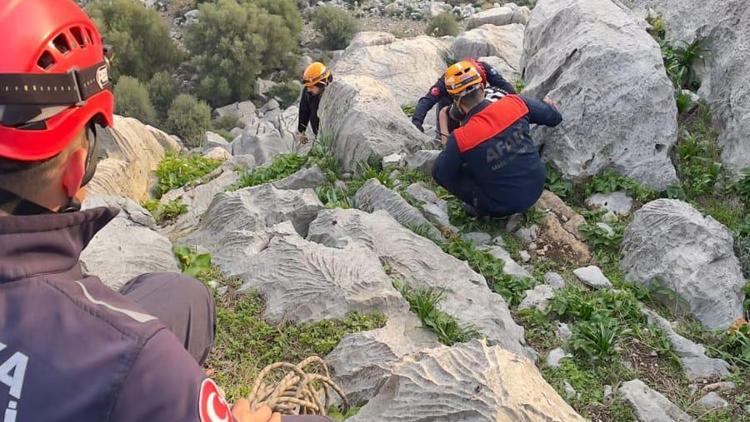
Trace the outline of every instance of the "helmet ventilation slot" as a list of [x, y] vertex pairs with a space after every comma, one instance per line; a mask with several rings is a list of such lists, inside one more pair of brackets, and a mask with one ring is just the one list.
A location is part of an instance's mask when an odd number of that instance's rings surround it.
[[66, 54], [71, 51], [71, 47], [69, 42], [65, 34], [60, 34], [53, 40], [53, 44], [58, 51], [62, 54]]
[[50, 52], [45, 50], [41, 55], [37, 62], [37, 64], [41, 69], [46, 70], [50, 69], [55, 63], [55, 60], [53, 56]]

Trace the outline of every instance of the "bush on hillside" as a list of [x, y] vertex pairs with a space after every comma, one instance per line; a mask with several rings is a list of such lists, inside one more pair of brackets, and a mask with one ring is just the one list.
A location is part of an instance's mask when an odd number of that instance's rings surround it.
[[189, 27], [185, 35], [185, 43], [192, 55], [191, 63], [199, 79], [197, 94], [215, 106], [248, 99], [253, 95], [256, 79], [261, 75], [277, 69], [284, 69], [297, 60], [291, 53], [295, 51], [302, 24], [301, 17], [293, 0], [245, 0], [239, 4], [236, 0], [220, 0], [216, 3], [201, 4], [199, 21]]
[[345, 11], [340, 8], [333, 6], [320, 6], [312, 13], [311, 18], [314, 28], [323, 35], [325, 47], [332, 50], [337, 50], [346, 48], [357, 31], [359, 26], [355, 18]]
[[148, 84], [148, 91], [152, 102], [161, 119], [165, 118], [172, 103], [178, 94], [179, 87], [177, 81], [166, 71], [155, 73]]
[[459, 33], [459, 27], [458, 22], [455, 17], [451, 12], [443, 12], [431, 19], [428, 23], [426, 30], [426, 34], [432, 36], [437, 37], [448, 36], [446, 35], [454, 36]]
[[166, 122], [166, 126], [167, 130], [181, 137], [187, 146], [193, 147], [200, 146], [205, 132], [209, 129], [211, 121], [210, 119], [211, 111], [210, 107], [204, 101], [199, 101], [191, 95], [185, 94], [181, 94], [175, 98], [169, 109]]
[[291, 80], [273, 87], [268, 93], [272, 97], [277, 99], [283, 109], [285, 109], [297, 102], [300, 97], [301, 91], [302, 89], [301, 84], [296, 81]]
[[153, 74], [176, 64], [180, 61], [180, 53], [170, 36], [168, 26], [154, 9], [146, 8], [139, 0], [94, 0], [87, 5], [87, 11], [96, 23], [105, 42], [113, 46], [115, 54], [112, 61], [112, 76], [115, 81], [122, 75], [130, 75], [142, 80], [149, 80]]
[[132, 77], [124, 76], [119, 79], [114, 89], [115, 103], [115, 112], [123, 116], [135, 118], [145, 123], [150, 124], [156, 123], [156, 113], [154, 107], [150, 101], [148, 92], [145, 86], [138, 80]]

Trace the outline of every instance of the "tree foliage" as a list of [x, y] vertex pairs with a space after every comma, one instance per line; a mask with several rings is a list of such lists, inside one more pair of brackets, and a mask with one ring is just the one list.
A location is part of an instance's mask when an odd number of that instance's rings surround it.
[[116, 100], [115, 107], [115, 112], [126, 117], [132, 117], [148, 124], [154, 124], [156, 121], [156, 112], [150, 100], [148, 92], [143, 83], [133, 77], [123, 76], [119, 80], [114, 89], [114, 95]]
[[173, 102], [168, 112], [166, 126], [169, 131], [176, 134], [182, 138], [187, 145], [192, 147], [199, 146], [205, 133], [210, 126], [210, 121], [211, 109], [205, 102], [199, 101], [191, 95], [185, 94], [180, 94]]
[[454, 36], [459, 33], [459, 25], [454, 15], [450, 12], [443, 12], [432, 18], [428, 23], [426, 30], [426, 34], [432, 36], [437, 37], [448, 36], [446, 35]]
[[148, 90], [151, 100], [161, 119], [165, 118], [169, 108], [179, 92], [179, 87], [177, 81], [166, 71], [155, 73], [148, 84]]
[[337, 50], [346, 48], [356, 32], [358, 31], [358, 24], [355, 18], [344, 10], [334, 6], [320, 6], [311, 15], [313, 25], [324, 37], [324, 44], [328, 49]]

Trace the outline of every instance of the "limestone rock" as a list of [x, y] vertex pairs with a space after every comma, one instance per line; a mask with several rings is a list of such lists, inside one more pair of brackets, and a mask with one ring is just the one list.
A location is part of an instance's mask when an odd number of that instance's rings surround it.
[[715, 410], [728, 407], [729, 403], [715, 392], [710, 392], [701, 398], [696, 404], [700, 408], [704, 410]]
[[354, 199], [356, 207], [365, 211], [370, 212], [378, 210], [385, 210], [395, 219], [400, 223], [406, 227], [418, 227], [422, 226], [427, 228], [429, 232], [435, 239], [444, 240], [442, 235], [417, 209], [412, 206], [397, 193], [385, 187], [376, 179], [369, 179], [356, 193]]
[[643, 307], [642, 312], [647, 316], [649, 323], [659, 328], [664, 333], [671, 344], [673, 349], [680, 359], [682, 367], [686, 375], [691, 382], [702, 380], [713, 379], [729, 375], [729, 364], [723, 360], [714, 358], [710, 358], [705, 355], [705, 348], [701, 345], [697, 344], [678, 334], [672, 328], [670, 323], [655, 312]]
[[526, 25], [530, 17], [530, 10], [527, 6], [520, 7], [513, 3], [507, 3], [505, 5], [486, 10], [475, 14], [466, 20], [466, 28], [469, 30], [486, 24], [490, 24], [500, 26], [512, 24], [517, 24]]
[[231, 152], [231, 148], [228, 141], [222, 136], [216, 133], [209, 131], [207, 131], [204, 136], [203, 145], [204, 151], [207, 151], [211, 149], [216, 147], [220, 147], [225, 149], [229, 152]]
[[399, 166], [404, 157], [404, 155], [399, 153], [395, 153], [382, 158], [382, 166], [385, 170], [387, 168]]
[[677, 139], [677, 113], [672, 84], [666, 75], [659, 46], [644, 29], [641, 21], [618, 1], [604, 0], [541, 0], [533, 9], [524, 40], [523, 73], [527, 85], [524, 92], [535, 97], [549, 96], [561, 106], [564, 116], [563, 123], [555, 128], [538, 127], [534, 132], [534, 138], [544, 144], [544, 158], [550, 161], [568, 177], [578, 179], [594, 175], [609, 168], [657, 189], [663, 189], [677, 181], [676, 173], [668, 155]]
[[466, 233], [461, 235], [462, 239], [471, 243], [478, 247], [486, 245], [491, 242], [492, 238], [489, 234], [480, 232], [472, 232], [470, 233]]
[[423, 327], [421, 321], [409, 312], [390, 318], [385, 327], [375, 330], [351, 334], [343, 338], [334, 350], [326, 357], [326, 361], [340, 386], [345, 390], [351, 404], [362, 405], [370, 400], [385, 381], [392, 373], [392, 364], [407, 354], [438, 346], [439, 344], [434, 334]]
[[373, 421], [402, 421], [451, 420], [491, 421], [506, 420], [537, 420], [542, 414], [547, 421], [579, 421], [583, 420], [544, 380], [532, 362], [498, 347], [489, 347], [477, 340], [452, 347], [443, 346], [406, 356], [393, 367], [393, 373], [382, 386], [377, 395], [350, 420], [354, 422]]
[[603, 209], [612, 212], [617, 215], [625, 216], [629, 215], [633, 207], [633, 199], [628, 196], [626, 192], [612, 192], [614, 193], [605, 194], [597, 193], [586, 199], [585, 203], [588, 208], [593, 209]]
[[242, 121], [243, 121], [256, 115], [256, 106], [250, 101], [245, 101], [232, 104], [219, 108], [217, 108], [214, 112], [219, 118], [227, 116], [233, 116]]
[[[332, 70], [337, 77], [352, 75], [368, 77], [382, 82], [393, 94], [398, 105], [413, 104], [415, 100], [423, 96], [442, 74], [446, 66], [444, 58], [448, 53], [448, 42], [428, 36], [419, 36], [415, 38], [394, 41], [389, 43], [384, 43], [391, 38], [383, 35], [368, 36], [370, 45], [365, 45], [361, 42], [354, 43], [343, 52], [342, 58], [335, 63]], [[418, 65], [405, 66], [406, 63], [418, 63]], [[372, 45], [373, 38], [378, 40], [376, 44]]]
[[454, 55], [458, 57], [495, 57], [489, 63], [499, 71], [507, 80], [512, 81], [518, 78], [521, 72], [521, 57], [523, 50], [524, 26], [520, 24], [514, 24], [503, 26], [498, 26], [487, 24], [463, 33], [456, 38], [452, 47]]
[[367, 47], [385, 45], [394, 43], [398, 40], [393, 34], [386, 32], [365, 31], [357, 33], [349, 44], [348, 49], [352, 50]]
[[600, 268], [596, 266], [589, 266], [574, 270], [574, 274], [583, 283], [595, 289], [611, 289], [613, 286], [609, 280], [602, 272]]
[[591, 261], [591, 253], [578, 228], [585, 223], [585, 219], [568, 206], [554, 193], [545, 190], [535, 205], [536, 209], [547, 214], [540, 225], [536, 236], [531, 240], [548, 247], [548, 256], [558, 260], [567, 262], [577, 265], [583, 265]]
[[179, 272], [176, 259], [172, 252], [172, 245], [169, 240], [156, 231], [156, 224], [149, 213], [131, 200], [126, 198], [99, 196], [91, 196], [84, 204], [84, 208], [92, 208], [104, 206], [121, 208], [120, 214], [108, 224], [95, 236], [81, 255], [82, 268], [84, 273], [98, 276], [105, 284], [114, 290], [118, 290], [128, 281], [144, 273], [159, 272]]
[[658, 392], [653, 390], [640, 380], [636, 379], [623, 383], [620, 387], [618, 393], [634, 410], [637, 419], [641, 422], [665, 422], [669, 421], [684, 422], [694, 421], [691, 417]]
[[556, 368], [560, 366], [560, 362], [562, 359], [571, 357], [571, 355], [566, 352], [561, 348], [557, 348], [551, 351], [550, 351], [547, 357], [547, 364], [551, 367]]
[[406, 165], [408, 169], [418, 169], [428, 176], [432, 177], [432, 169], [441, 151], [437, 150], [419, 150], [406, 157]]
[[321, 118], [321, 133], [327, 133], [333, 137], [332, 150], [344, 171], [358, 170], [356, 164], [372, 158], [380, 159], [393, 153], [415, 151], [430, 142], [430, 138], [415, 128], [403, 113], [392, 92], [381, 83], [367, 76], [340, 76], [327, 88], [326, 93], [321, 100], [319, 111]]
[[272, 162], [275, 157], [280, 154], [287, 154], [293, 152], [293, 146], [292, 141], [281, 139], [276, 131], [273, 135], [254, 135], [246, 129], [240, 137], [234, 140], [231, 144], [231, 151], [233, 155], [252, 155], [255, 159], [256, 164], [260, 166], [264, 164]]
[[550, 286], [545, 284], [541, 284], [536, 286], [533, 290], [526, 290], [526, 296], [518, 307], [519, 310], [526, 309], [534, 309], [544, 311], [547, 307], [550, 301], [554, 296], [554, 289]]
[[745, 282], [740, 270], [738, 259], [734, 255], [732, 234], [721, 224], [709, 216], [704, 217], [689, 204], [676, 200], [660, 199], [649, 203], [635, 213], [633, 221], [626, 230], [623, 238], [621, 266], [628, 280], [641, 284], [650, 284], [657, 281], [681, 297], [680, 305], [687, 308], [702, 324], [711, 329], [725, 328], [742, 317], [743, 287]]
[[231, 159], [232, 155], [225, 148], [221, 147], [214, 147], [207, 150], [203, 153], [203, 157], [207, 158], [221, 161], [225, 161]]
[[313, 189], [319, 187], [326, 181], [326, 176], [317, 165], [312, 167], [302, 169], [283, 179], [273, 183], [273, 184], [277, 189], [286, 190], [296, 190], [309, 188]]
[[421, 183], [415, 183], [407, 187], [406, 194], [409, 195], [421, 204], [421, 210], [426, 219], [436, 226], [443, 233], [450, 232], [448, 233], [458, 234], [459, 230], [451, 224], [448, 212], [448, 206], [446, 201], [437, 197], [433, 191], [427, 188]]
[[383, 210], [369, 214], [361, 211], [336, 209], [322, 211], [310, 226], [309, 239], [335, 248], [364, 247], [388, 266], [394, 275], [404, 282], [414, 285], [420, 285], [444, 290], [444, 299], [437, 307], [451, 315], [463, 326], [472, 325], [492, 342], [517, 353], [530, 354], [524, 347], [523, 329], [513, 321], [506, 303], [501, 296], [491, 292], [484, 278], [470, 269], [467, 264], [445, 253], [433, 242], [417, 235], [402, 226]]
[[558, 326], [557, 329], [556, 334], [559, 339], [563, 341], [568, 341], [572, 336], [572, 331], [568, 325], [568, 324], [560, 322], [558, 322]]
[[176, 136], [172, 136], [164, 132], [157, 128], [153, 127], [147, 124], [146, 127], [153, 136], [155, 137], [157, 141], [167, 153], [177, 153], [181, 152], [184, 148], [179, 140]]
[[549, 272], [544, 275], [544, 282], [549, 285], [555, 290], [559, 290], [565, 287], [566, 283], [564, 279], [560, 274], [553, 272]]
[[487, 252], [495, 258], [504, 262], [503, 272], [509, 275], [519, 277], [530, 278], [531, 274], [511, 257], [510, 253], [500, 246], [492, 246], [485, 249]]

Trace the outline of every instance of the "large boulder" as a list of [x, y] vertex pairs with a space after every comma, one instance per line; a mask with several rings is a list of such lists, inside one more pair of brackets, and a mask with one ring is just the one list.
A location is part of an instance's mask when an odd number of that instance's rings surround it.
[[667, 39], [674, 42], [692, 42], [700, 38], [707, 51], [702, 67], [699, 71], [702, 83], [700, 94], [708, 100], [717, 127], [720, 133], [719, 142], [722, 147], [722, 160], [738, 170], [750, 165], [750, 140], [747, 135], [750, 131], [750, 63], [747, 59], [750, 55], [750, 46], [747, 42], [750, 37], [750, 3], [745, 0], [720, 0], [708, 2], [697, 0], [624, 0], [646, 16], [648, 8], [661, 15], [667, 24]]
[[214, 113], [218, 118], [231, 117], [237, 118], [238, 120], [243, 121], [254, 116], [256, 112], [256, 106], [250, 101], [241, 102], [235, 103], [215, 109]]
[[327, 89], [320, 103], [319, 113], [321, 120], [321, 132], [332, 136], [332, 149], [339, 163], [345, 171], [357, 170], [357, 163], [372, 158], [380, 160], [385, 156], [399, 152], [414, 151], [430, 142], [430, 138], [415, 128], [400, 108], [391, 91], [378, 81], [367, 76], [344, 76], [336, 79]]
[[157, 232], [155, 222], [148, 212], [128, 198], [101, 196], [92, 196], [84, 202], [84, 208], [107, 207], [116, 207], [122, 209], [117, 217], [98, 232], [81, 255], [82, 268], [85, 273], [98, 276], [103, 282], [114, 290], [118, 290], [128, 281], [144, 273], [159, 272], [179, 272], [176, 259], [172, 252], [172, 245], [168, 239]]
[[374, 398], [349, 420], [353, 422], [372, 421], [488, 421], [584, 421], [543, 378], [532, 361], [498, 347], [490, 347], [477, 340], [450, 347], [443, 346], [406, 356], [393, 366], [392, 373]]
[[294, 151], [294, 145], [292, 140], [288, 139], [282, 139], [277, 132], [269, 135], [254, 135], [252, 132], [245, 130], [241, 136], [236, 139], [230, 144], [232, 155], [252, 155], [255, 159], [256, 164], [259, 166], [271, 162], [277, 155], [290, 153]]
[[518, 78], [520, 74], [524, 35], [524, 26], [520, 24], [515, 24], [503, 26], [497, 26], [487, 24], [463, 33], [456, 38], [453, 44], [453, 52], [456, 57], [478, 57], [494, 67], [507, 79], [511, 81]]
[[153, 172], [167, 153], [172, 152], [178, 152], [166, 149], [157, 134], [136, 119], [115, 116], [113, 128], [109, 131], [110, 135], [103, 136], [100, 142], [100, 150], [105, 158], [99, 162], [96, 174], [92, 181], [87, 186], [88, 192], [95, 195], [116, 196], [126, 197], [138, 202], [148, 199], [150, 187], [153, 181]]
[[620, 3], [609, 0], [541, 0], [534, 9], [526, 31], [522, 62], [524, 79], [527, 83], [526, 93], [538, 97], [548, 96], [558, 103], [565, 119], [557, 128], [538, 128], [534, 133], [536, 140], [544, 142], [544, 158], [554, 163], [566, 176], [577, 179], [594, 175], [609, 167], [656, 189], [663, 189], [677, 181], [676, 173], [668, 155], [677, 138], [677, 110], [671, 82], [666, 75], [659, 46], [644, 29], [641, 21]]
[[348, 75], [368, 76], [380, 82], [392, 91], [398, 105], [412, 104], [427, 92], [444, 71], [446, 66], [445, 59], [449, 52], [449, 45], [447, 41], [427, 36], [389, 42], [391, 38], [386, 34], [371, 34], [362, 37], [345, 50], [341, 58], [337, 60], [332, 70], [337, 77]]
[[462, 326], [473, 326], [491, 342], [514, 352], [533, 356], [524, 346], [523, 329], [514, 322], [504, 299], [490, 290], [484, 277], [471, 270], [467, 264], [445, 253], [433, 242], [415, 234], [402, 226], [384, 211], [377, 211], [371, 214], [356, 210], [323, 210], [310, 226], [308, 239], [331, 247], [342, 248], [361, 247], [369, 250], [370, 255], [376, 256], [390, 268], [393, 275], [408, 284], [434, 288], [444, 291], [444, 299], [437, 307], [456, 318]]
[[359, 48], [383, 45], [395, 43], [397, 39], [394, 35], [388, 32], [364, 31], [356, 34], [347, 48], [351, 51]]
[[466, 29], [469, 30], [488, 24], [499, 26], [514, 24], [526, 25], [530, 17], [530, 10], [527, 6], [520, 7], [514, 3], [507, 3], [507, 4], [480, 12], [475, 14], [466, 20]]
[[660, 199], [647, 204], [634, 214], [634, 219], [625, 232], [623, 241], [621, 266], [628, 279], [634, 282], [648, 285], [655, 283], [672, 290], [679, 298], [668, 296], [667, 300], [675, 300], [693, 314], [702, 323], [710, 329], [726, 328], [742, 316], [743, 288], [745, 282], [738, 261], [733, 252], [733, 237], [727, 228], [709, 216], [704, 216], [687, 203], [675, 200]]

